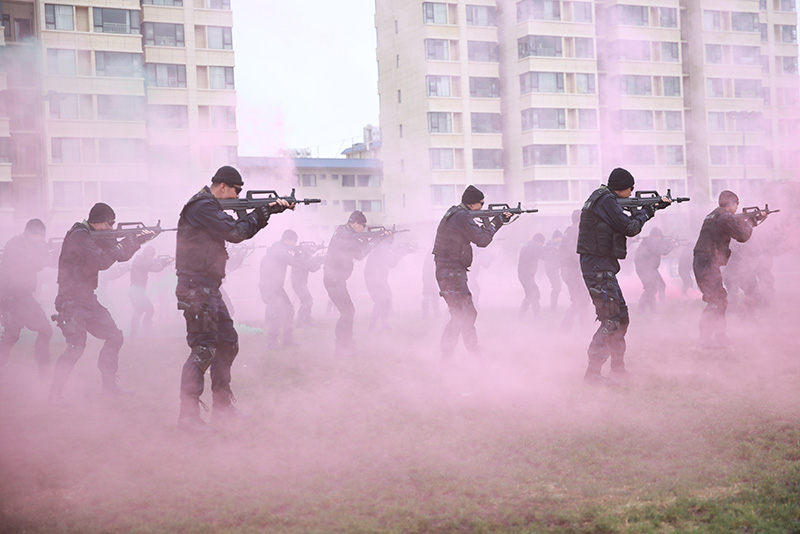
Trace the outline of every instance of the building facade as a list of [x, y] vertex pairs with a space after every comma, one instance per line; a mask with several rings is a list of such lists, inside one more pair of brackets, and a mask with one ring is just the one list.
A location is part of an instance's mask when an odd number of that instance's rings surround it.
[[82, 0], [78, 2], [47, 3], [41, 0], [2, 0], [2, 14], [4, 37], [0, 67], [0, 193], [0, 217], [6, 224], [36, 216], [58, 224], [82, 218], [93, 203], [100, 200], [111, 204], [122, 216], [145, 220], [162, 216], [175, 218], [174, 207], [158, 205], [163, 198], [186, 197], [200, 175], [210, 176], [219, 164], [235, 163], [238, 143], [235, 110], [234, 59], [230, 0]]
[[426, 218], [457, 201], [463, 187], [471, 183], [484, 190], [489, 201], [505, 201], [546, 208], [549, 213], [570, 214], [616, 165], [628, 167], [643, 186], [708, 201], [725, 187], [756, 190], [763, 183], [794, 179], [797, 173], [796, 150], [790, 143], [798, 124], [798, 80], [795, 0], [599, 0], [595, 2], [547, 0], [457, 0], [446, 2], [376, 1], [377, 54], [379, 69], [380, 121], [389, 218], [408, 212], [409, 207]]

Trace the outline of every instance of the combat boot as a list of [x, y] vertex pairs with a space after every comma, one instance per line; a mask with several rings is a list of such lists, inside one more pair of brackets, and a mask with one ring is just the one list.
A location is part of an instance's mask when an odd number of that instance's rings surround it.
[[207, 410], [209, 409], [197, 398], [181, 398], [180, 410], [177, 425], [178, 430], [193, 433], [202, 433], [213, 432], [213, 429], [207, 426], [205, 422], [200, 416], [200, 410], [201, 404]]
[[223, 389], [213, 392], [212, 424], [227, 424], [241, 421], [248, 418], [250, 415], [243, 412], [234, 406], [236, 399], [231, 390], [229, 389]]
[[604, 361], [590, 359], [584, 377], [584, 383], [593, 386], [599, 386], [616, 385], [616, 381], [602, 376], [601, 371]]

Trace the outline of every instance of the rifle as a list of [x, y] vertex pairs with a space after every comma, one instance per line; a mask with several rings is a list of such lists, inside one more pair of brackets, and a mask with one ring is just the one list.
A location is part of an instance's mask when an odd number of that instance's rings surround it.
[[47, 244], [48, 251], [53, 252], [60, 251], [63, 245], [64, 237], [53, 237], [48, 239]]
[[364, 241], [371, 242], [376, 239], [381, 239], [391, 237], [398, 233], [410, 232], [409, 229], [398, 230], [394, 224], [391, 229], [381, 225], [376, 225], [374, 226], [366, 226], [364, 232], [359, 235], [359, 238]]
[[502, 216], [503, 213], [510, 213], [512, 218], [507, 221], [504, 221], [504, 224], [508, 224], [516, 220], [521, 214], [528, 213], [537, 213], [539, 209], [522, 209], [520, 201], [516, 207], [512, 207], [507, 203], [499, 203], [489, 204], [486, 209], [476, 210], [470, 210], [469, 213], [473, 218], [480, 219], [487, 219], [496, 216]]
[[781, 209], [775, 210], [770, 210], [767, 203], [763, 210], [757, 206], [748, 207], [742, 208], [742, 216], [747, 219], [752, 221], [754, 226], [756, 226], [765, 220], [769, 214], [779, 212]]
[[668, 207], [670, 203], [661, 201], [662, 196], [670, 200], [674, 203], [679, 203], [691, 200], [687, 197], [677, 197], [673, 198], [671, 195], [671, 190], [667, 189], [666, 195], [661, 195], [656, 191], [637, 191], [635, 197], [629, 198], [618, 198], [617, 200], [622, 208], [629, 211], [633, 211], [637, 208], [641, 208], [645, 206], [652, 206], [654, 210], [659, 210]]
[[124, 222], [118, 223], [116, 229], [106, 230], [90, 230], [90, 234], [92, 238], [111, 239], [118, 239], [135, 236], [139, 235], [142, 231], [148, 230], [154, 233], [151, 239], [156, 237], [163, 232], [176, 231], [177, 228], [162, 229], [160, 223], [162, 222], [158, 219], [157, 225], [148, 227], [143, 222]]
[[247, 210], [251, 210], [263, 206], [267, 206], [270, 214], [282, 212], [284, 208], [280, 207], [269, 207], [270, 204], [282, 199], [293, 205], [303, 204], [305, 205], [321, 203], [321, 199], [315, 198], [309, 198], [299, 199], [295, 198], [295, 188], [292, 188], [290, 195], [281, 197], [273, 190], [253, 190], [247, 191], [245, 198], [227, 199], [218, 199], [223, 210], [230, 210], [235, 212], [238, 218], [244, 218], [247, 214]]
[[160, 255], [155, 257], [155, 260], [162, 264], [166, 266], [174, 262], [175, 258], [171, 256], [167, 255]]
[[315, 254], [320, 251], [324, 251], [325, 249], [324, 240], [321, 244], [317, 244], [312, 241], [303, 241], [298, 243], [295, 249], [296, 253], [307, 254], [311, 256]]

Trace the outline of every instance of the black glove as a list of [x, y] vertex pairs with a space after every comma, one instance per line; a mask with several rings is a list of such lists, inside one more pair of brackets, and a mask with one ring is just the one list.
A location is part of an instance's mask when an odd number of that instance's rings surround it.
[[270, 215], [270, 209], [265, 204], [254, 209], [253, 213], [255, 214], [257, 223], [258, 229], [262, 229], [267, 225]]
[[646, 214], [648, 220], [654, 217], [656, 209], [655, 205], [651, 204], [647, 204], [642, 207], [642, 211]]
[[495, 230], [499, 230], [506, 221], [504, 219], [502, 215], [503, 214], [498, 214], [493, 218], [491, 222], [495, 229]]

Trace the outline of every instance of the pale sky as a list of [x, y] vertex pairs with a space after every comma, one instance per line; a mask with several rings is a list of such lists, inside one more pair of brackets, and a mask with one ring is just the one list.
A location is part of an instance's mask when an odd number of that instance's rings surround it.
[[281, 148], [310, 148], [312, 157], [341, 157], [339, 153], [354, 142], [361, 142], [365, 124], [378, 125], [377, 69], [375, 54], [374, 0], [233, 0], [232, 5], [234, 19], [233, 40], [236, 60], [237, 122], [239, 134], [239, 156], [272, 156]]

